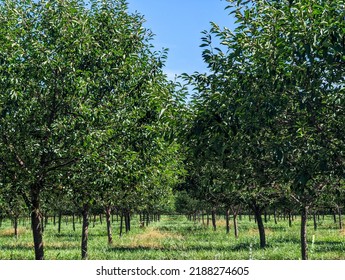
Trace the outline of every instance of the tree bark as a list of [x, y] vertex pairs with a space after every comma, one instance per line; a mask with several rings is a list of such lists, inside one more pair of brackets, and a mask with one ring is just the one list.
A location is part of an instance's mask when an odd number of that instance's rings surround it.
[[313, 213], [313, 219], [314, 229], [316, 232], [317, 228], [317, 218], [315, 213]]
[[96, 216], [98, 215], [94, 214], [93, 219], [93, 227], [95, 227], [96, 221]]
[[106, 214], [107, 231], [108, 239], [108, 244], [112, 244], [113, 240], [112, 238], [111, 223], [111, 207], [109, 206], [107, 206], [105, 210]]
[[49, 222], [49, 216], [47, 212], [44, 216], [44, 225], [47, 226]]
[[82, 212], [83, 221], [82, 226], [82, 232], [81, 251], [81, 257], [84, 261], [85, 260], [88, 258], [88, 236], [89, 218], [88, 214], [89, 210], [89, 205], [85, 204], [84, 204]]
[[18, 217], [16, 214], [14, 217], [14, 235], [17, 240], [18, 237]]
[[123, 211], [121, 214], [120, 221], [119, 236], [121, 237], [122, 236], [123, 224]]
[[125, 211], [124, 215], [125, 217], [125, 227], [126, 233], [130, 231], [130, 218], [129, 211]]
[[75, 224], [75, 215], [73, 212], [72, 217], [73, 231], [76, 231]]
[[262, 209], [256, 206], [255, 205], [254, 210], [255, 218], [257, 222], [259, 232], [260, 240], [260, 248], [264, 248], [266, 247], [266, 243], [265, 230], [262, 217]]
[[307, 238], [307, 215], [308, 207], [304, 206], [303, 206], [301, 210], [301, 252], [302, 260], [308, 260], [308, 255]]
[[289, 223], [289, 227], [292, 227], [292, 218], [293, 216], [289, 210], [288, 215]]
[[211, 215], [212, 213], [212, 222], [213, 230], [216, 231], [216, 211], [213, 207], [212, 211]]
[[40, 211], [40, 203], [39, 196], [41, 188], [40, 184], [36, 184], [31, 187], [31, 224], [33, 235], [34, 242], [35, 258], [37, 260], [43, 260], [44, 258], [43, 234], [42, 229], [42, 217]]
[[234, 213], [233, 216], [234, 232], [235, 238], [238, 238], [239, 237], [238, 233], [238, 229], [237, 216], [238, 216], [237, 213]]
[[343, 228], [342, 221], [341, 210], [339, 206], [338, 207], [338, 213], [339, 227], [341, 230]]
[[146, 226], [148, 226], [150, 222], [150, 217], [149, 213], [146, 213]]
[[60, 211], [59, 210], [58, 221], [58, 233], [62, 232], [61, 231], [62, 216], [62, 212]]
[[230, 217], [230, 209], [227, 209], [226, 212], [226, 233], [229, 234], [230, 230], [229, 215]]

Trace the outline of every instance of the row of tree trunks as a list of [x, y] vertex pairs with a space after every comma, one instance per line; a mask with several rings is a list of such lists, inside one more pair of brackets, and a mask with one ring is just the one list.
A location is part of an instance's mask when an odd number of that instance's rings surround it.
[[156, 221], [159, 219], [155, 216], [157, 215], [150, 215], [150, 214], [146, 212], [143, 212], [139, 214], [139, 221], [140, 227], [148, 226], [149, 225], [151, 221]]
[[126, 233], [130, 231], [131, 227], [130, 221], [131, 222], [130, 216], [130, 212], [127, 210], [123, 210], [121, 214], [120, 222], [120, 226], [119, 235], [121, 237], [123, 233], [123, 224], [125, 224], [125, 229]]

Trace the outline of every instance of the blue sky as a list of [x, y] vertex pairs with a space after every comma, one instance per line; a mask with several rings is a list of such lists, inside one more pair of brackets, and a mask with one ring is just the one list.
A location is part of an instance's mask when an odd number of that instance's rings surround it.
[[178, 75], [184, 72], [190, 74], [195, 71], [202, 72], [206, 72], [207, 70], [201, 56], [202, 50], [199, 46], [201, 44], [202, 30], [210, 30], [210, 22], [213, 21], [221, 27], [227, 27], [233, 30], [233, 19], [225, 8], [229, 3], [224, 0], [127, 0], [129, 4], [129, 11], [137, 11], [144, 16], [146, 20], [145, 27], [149, 28], [155, 34], [154, 45], [156, 49], [169, 48], [168, 59], [164, 70], [169, 78], [173, 79], [176, 73]]

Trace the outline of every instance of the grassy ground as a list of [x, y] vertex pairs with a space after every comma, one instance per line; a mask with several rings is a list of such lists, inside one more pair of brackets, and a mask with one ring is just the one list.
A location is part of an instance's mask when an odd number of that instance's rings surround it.
[[[89, 259], [120, 259], [124, 260], [135, 259], [141, 260], [148, 259], [182, 259], [261, 259], [300, 259], [299, 220], [295, 220], [291, 228], [288, 227], [288, 221], [280, 220], [276, 225], [272, 219], [265, 224], [268, 247], [264, 250], [259, 248], [259, 235], [254, 221], [249, 221], [248, 217], [243, 217], [239, 222], [239, 239], [234, 238], [232, 228], [228, 236], [225, 232], [225, 221], [220, 218], [217, 222], [217, 232], [213, 231], [211, 227], [207, 228], [200, 223], [189, 221], [184, 216], [164, 216], [160, 222], [152, 223], [149, 227], [140, 228], [137, 218], [132, 219], [132, 231], [118, 238], [118, 222], [113, 223], [113, 232], [114, 242], [112, 246], [107, 245], [106, 224], [96, 223], [95, 228], [91, 223], [89, 231]], [[345, 259], [345, 230], [339, 230], [331, 217], [318, 221], [318, 229], [314, 231], [312, 221], [308, 221], [309, 259]], [[81, 226], [78, 222], [74, 233], [71, 222], [62, 224], [61, 234], [57, 233], [57, 226], [50, 222], [47, 226], [44, 233], [45, 259], [80, 259], [80, 240]], [[32, 236], [29, 223], [20, 222], [18, 239], [14, 238], [10, 222], [6, 219], [0, 229], [0, 259], [34, 259]]]

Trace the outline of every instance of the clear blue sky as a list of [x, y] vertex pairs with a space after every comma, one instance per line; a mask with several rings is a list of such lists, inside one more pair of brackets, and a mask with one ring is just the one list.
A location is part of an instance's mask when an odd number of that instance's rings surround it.
[[156, 49], [169, 48], [168, 59], [166, 63], [165, 71], [169, 78], [173, 78], [176, 73], [178, 75], [184, 72], [190, 74], [195, 71], [202, 72], [206, 72], [207, 70], [201, 56], [202, 50], [199, 46], [201, 44], [202, 30], [210, 30], [210, 22], [213, 21], [221, 27], [227, 27], [233, 30], [233, 18], [227, 14], [229, 13], [225, 8], [229, 3], [224, 0], [127, 0], [129, 4], [129, 11], [137, 11], [144, 16], [146, 21], [145, 26], [151, 30], [155, 35], [153, 43]]

